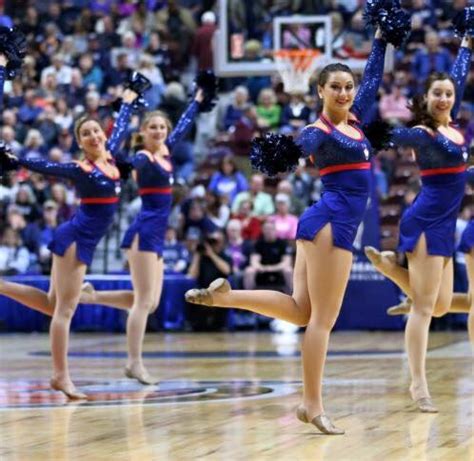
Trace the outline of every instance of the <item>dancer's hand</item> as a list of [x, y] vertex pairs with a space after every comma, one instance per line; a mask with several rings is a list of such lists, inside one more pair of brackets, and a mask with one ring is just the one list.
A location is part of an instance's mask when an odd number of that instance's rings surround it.
[[138, 94], [132, 90], [130, 89], [125, 89], [122, 96], [123, 102], [126, 103], [131, 104], [138, 96]]
[[381, 39], [383, 38], [382, 33], [380, 29], [381, 28], [377, 28], [375, 34], [375, 39]]
[[203, 102], [204, 98], [204, 91], [200, 88], [198, 88], [196, 92], [195, 98], [194, 98], [196, 102], [200, 103]]
[[0, 66], [6, 67], [5, 66], [7, 65], [8, 61], [7, 57], [2, 53], [0, 53]]

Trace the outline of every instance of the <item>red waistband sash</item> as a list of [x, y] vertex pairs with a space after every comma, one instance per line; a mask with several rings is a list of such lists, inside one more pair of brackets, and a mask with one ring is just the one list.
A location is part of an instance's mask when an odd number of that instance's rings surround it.
[[371, 162], [363, 162], [361, 163], [343, 164], [331, 166], [320, 169], [319, 173], [321, 177], [327, 174], [339, 172], [343, 171], [356, 170], [367, 170], [371, 168]]
[[119, 199], [118, 197], [107, 197], [103, 198], [85, 198], [81, 199], [80, 203], [83, 204], [111, 204], [116, 203], [120, 200]]
[[438, 168], [428, 169], [420, 171], [420, 175], [423, 177], [424, 176], [428, 176], [444, 174], [454, 174], [463, 172], [467, 169], [466, 165], [463, 165], [456, 167]]
[[140, 188], [139, 190], [139, 194], [140, 196], [144, 195], [157, 194], [171, 194], [172, 192], [172, 188], [170, 187], [158, 187], [156, 188]]

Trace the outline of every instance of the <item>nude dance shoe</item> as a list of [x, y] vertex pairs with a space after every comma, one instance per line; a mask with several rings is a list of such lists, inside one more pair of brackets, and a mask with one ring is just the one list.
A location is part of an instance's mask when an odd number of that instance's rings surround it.
[[208, 288], [204, 289], [194, 289], [188, 290], [185, 294], [185, 300], [191, 303], [209, 306], [213, 306], [213, 293], [227, 293], [231, 290], [231, 286], [227, 280], [223, 278], [218, 278], [211, 283]]
[[438, 413], [439, 411], [435, 405], [434, 404], [431, 398], [425, 397], [418, 399], [415, 402], [419, 411], [423, 413]]
[[141, 373], [134, 371], [129, 367], [125, 367], [124, 369], [124, 373], [127, 378], [131, 379], [135, 379], [139, 382], [144, 385], [154, 385], [158, 384], [158, 381], [149, 376], [150, 375], [146, 372], [141, 372]]
[[405, 315], [409, 314], [412, 306], [412, 301], [409, 297], [399, 304], [388, 308], [386, 312], [389, 316]]
[[377, 266], [381, 264], [384, 257], [388, 262], [396, 264], [397, 260], [396, 259], [396, 254], [392, 251], [383, 251], [381, 252], [375, 248], [371, 246], [364, 246], [364, 252], [366, 256], [371, 262], [373, 265]]
[[58, 379], [52, 378], [50, 380], [50, 385], [53, 390], [59, 391], [65, 394], [69, 399], [74, 400], [85, 400], [87, 399], [87, 395], [76, 390], [71, 390], [62, 385]]
[[95, 302], [95, 296], [96, 292], [94, 286], [89, 282], [84, 282], [81, 287], [81, 293], [80, 302], [84, 303], [86, 304]]
[[335, 427], [329, 417], [324, 413], [315, 417], [310, 421], [308, 419], [306, 409], [301, 406], [299, 406], [296, 411], [296, 415], [299, 420], [304, 423], [309, 423], [313, 425], [320, 431], [324, 434], [329, 435], [341, 435], [345, 434], [345, 430]]

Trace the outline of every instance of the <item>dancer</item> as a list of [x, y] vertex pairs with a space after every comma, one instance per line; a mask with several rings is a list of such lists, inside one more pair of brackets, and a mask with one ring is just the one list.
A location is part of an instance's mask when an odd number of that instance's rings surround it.
[[[391, 137], [396, 145], [415, 148], [416, 159], [421, 171], [422, 189], [414, 202], [403, 214], [400, 224], [400, 234], [399, 251], [406, 253], [408, 258], [408, 273], [394, 267], [396, 283], [413, 299], [413, 308], [407, 323], [405, 336], [412, 380], [410, 392], [420, 411], [433, 413], [438, 411], [431, 400], [426, 377], [426, 357], [429, 329], [432, 315], [437, 317], [445, 314], [451, 304], [453, 288], [453, 263], [455, 224], [465, 189], [468, 149], [463, 136], [452, 124], [458, 112], [464, 91], [465, 81], [470, 69], [472, 39], [465, 35], [450, 75], [442, 73], [434, 73], [426, 80], [424, 94], [414, 98], [411, 108], [416, 126], [412, 128], [395, 128]], [[366, 253], [376, 267], [394, 263], [392, 256], [379, 254], [369, 247]]]
[[126, 232], [121, 246], [126, 250], [134, 290], [95, 291], [91, 284], [85, 284], [81, 298], [81, 303], [91, 303], [126, 309], [131, 309], [127, 322], [128, 361], [125, 370], [125, 375], [144, 384], [152, 384], [156, 381], [150, 376], [143, 363], [142, 356], [143, 341], [148, 315], [156, 310], [160, 300], [163, 282], [163, 266], [162, 253], [168, 218], [171, 208], [171, 197], [173, 177], [172, 154], [173, 149], [191, 127], [204, 99], [203, 89], [198, 89], [196, 96], [181, 117], [175, 129], [171, 130], [171, 123], [166, 114], [159, 111], [147, 113], [140, 127], [140, 147], [131, 161], [136, 173], [136, 177], [142, 202], [142, 208]]
[[[330, 64], [321, 71], [318, 82], [318, 93], [323, 102], [322, 112], [317, 121], [303, 130], [297, 141], [306, 155], [311, 155], [320, 172], [325, 191], [320, 201], [307, 209], [300, 218], [296, 239], [296, 256], [294, 272], [294, 287], [292, 296], [269, 290], [231, 290], [229, 283], [224, 279], [217, 279], [206, 289], [188, 291], [185, 298], [190, 302], [210, 306], [245, 309], [307, 327], [303, 341], [303, 403], [297, 410], [297, 417], [303, 422], [312, 424], [325, 434], [343, 434], [344, 430], [335, 427], [324, 411], [322, 396], [322, 379], [330, 332], [338, 316], [351, 269], [352, 259], [352, 245], [359, 225], [365, 211], [370, 189], [371, 178], [369, 157], [371, 146], [360, 129], [358, 120], [365, 108], [374, 103], [382, 77], [386, 44], [378, 30], [360, 88], [356, 96], [354, 78], [350, 68], [342, 64]], [[279, 149], [271, 152], [268, 168], [263, 168], [267, 173], [277, 165], [285, 162], [285, 152]], [[270, 135], [270, 146], [276, 145]]]
[[[75, 215], [56, 229], [49, 247], [53, 254], [50, 290], [46, 293], [34, 288], [0, 281], [0, 293], [53, 317], [50, 328], [50, 332], [53, 367], [53, 375], [50, 382], [52, 388], [61, 391], [71, 399], [86, 398], [86, 395], [78, 391], [70, 378], [67, 356], [70, 324], [78, 303], [83, 280], [87, 267], [91, 264], [94, 251], [99, 241], [105, 234], [112, 221], [118, 202], [118, 194], [120, 190], [120, 174], [108, 152], [115, 153], [123, 140], [131, 113], [132, 103], [138, 95], [130, 90], [125, 90], [123, 97], [123, 103], [111, 137], [108, 141], [100, 124], [93, 118], [83, 117], [76, 122], [74, 131], [79, 145], [84, 154], [84, 160], [68, 163], [57, 163], [39, 159], [19, 159], [2, 151], [2, 163], [12, 168], [23, 167], [42, 174], [66, 178], [74, 183], [81, 198], [81, 203]], [[6, 58], [0, 54], [0, 70], [6, 65]], [[5, 74], [0, 71], [0, 78]], [[4, 81], [0, 80], [1, 87]]]
[[[380, 252], [372, 247], [365, 247], [365, 253], [368, 258], [378, 270], [380, 272], [400, 287], [409, 297], [399, 304], [391, 307], [387, 309], [387, 314], [392, 316], [409, 314], [413, 305], [412, 297], [412, 291], [409, 282], [409, 277], [408, 270], [398, 265], [396, 261], [396, 256], [394, 252], [390, 251], [386, 251]], [[474, 286], [474, 221], [471, 220], [462, 235], [458, 250], [465, 253], [465, 257], [469, 286], [469, 293], [453, 293], [451, 304], [447, 313], [465, 313], [469, 314], [468, 321], [468, 329], [470, 341], [474, 344], [474, 315], [472, 291]]]

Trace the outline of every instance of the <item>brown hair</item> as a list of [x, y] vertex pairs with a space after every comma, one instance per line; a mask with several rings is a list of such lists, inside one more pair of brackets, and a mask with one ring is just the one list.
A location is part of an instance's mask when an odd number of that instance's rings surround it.
[[444, 80], [448, 80], [452, 82], [455, 89], [457, 88], [454, 80], [448, 73], [440, 72], [435, 72], [430, 74], [424, 83], [424, 89], [423, 94], [416, 95], [408, 106], [409, 110], [414, 114], [412, 125], [422, 125], [435, 130], [439, 127], [439, 123], [428, 111], [427, 103], [425, 98], [434, 82]]
[[92, 121], [96, 122], [99, 126], [103, 129], [101, 124], [99, 120], [94, 117], [87, 115], [83, 116], [82, 116], [78, 119], [76, 121], [74, 125], [74, 134], [76, 138], [77, 141], [79, 141], [80, 128], [87, 122]]
[[[167, 129], [167, 135], [169, 135], [173, 128], [171, 121], [169, 117], [166, 113], [162, 111], [157, 110], [155, 111], [147, 112], [141, 122], [140, 126], [140, 130], [144, 129], [153, 117], [161, 117], [165, 122]], [[144, 147], [144, 135], [140, 132], [136, 132], [132, 134], [131, 145], [134, 150], [136, 150]]]
[[327, 83], [330, 74], [337, 72], [344, 72], [350, 74], [355, 81], [353, 72], [350, 67], [344, 64], [338, 63], [333, 63], [335, 64], [330, 64], [324, 67], [321, 71], [318, 77], [318, 85], [323, 86]]

